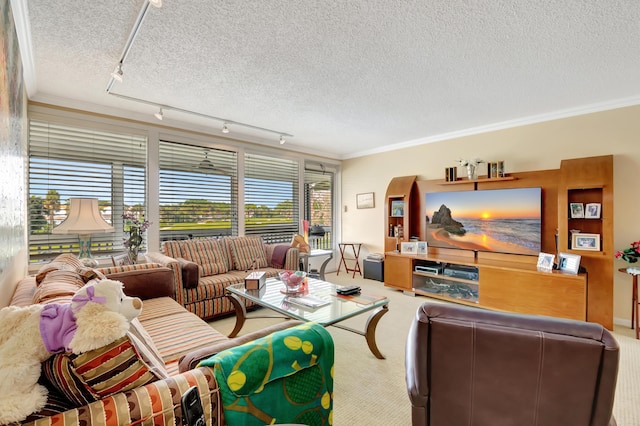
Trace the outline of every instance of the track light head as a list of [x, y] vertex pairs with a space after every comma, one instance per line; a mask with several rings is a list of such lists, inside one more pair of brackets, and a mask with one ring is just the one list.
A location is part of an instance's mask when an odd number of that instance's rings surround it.
[[221, 131], [226, 134], [230, 132], [230, 131], [226, 123], [224, 123], [224, 124]]
[[285, 144], [286, 140], [285, 141], [284, 135], [281, 135], [279, 141], [279, 142], [281, 145]]
[[163, 119], [163, 109], [161, 108], [159, 108], [159, 111], [153, 115], [159, 120], [162, 121]]
[[157, 7], [157, 8], [161, 8], [162, 6], [162, 0], [148, 0], [151, 5]]
[[120, 82], [124, 81], [123, 80], [123, 76], [122, 63], [120, 62], [111, 74], [112, 77], [116, 80]]

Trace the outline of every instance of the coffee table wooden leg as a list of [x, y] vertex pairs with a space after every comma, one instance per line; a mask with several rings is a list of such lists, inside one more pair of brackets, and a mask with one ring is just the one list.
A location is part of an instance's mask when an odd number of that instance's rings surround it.
[[243, 326], [246, 319], [246, 313], [247, 315], [245, 304], [236, 295], [232, 294], [227, 294], [226, 296], [232, 304], [235, 310], [236, 316], [236, 322], [234, 328], [228, 336], [229, 337], [235, 337], [239, 333]]
[[385, 358], [378, 349], [375, 336], [376, 328], [380, 318], [388, 312], [388, 305], [383, 305], [373, 312], [369, 317], [366, 324], [366, 332], [365, 337], [369, 348], [376, 358], [381, 359], [385, 359]]

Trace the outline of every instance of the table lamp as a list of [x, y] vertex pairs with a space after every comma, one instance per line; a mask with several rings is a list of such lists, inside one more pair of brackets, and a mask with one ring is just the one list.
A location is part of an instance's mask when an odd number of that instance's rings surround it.
[[69, 198], [69, 210], [66, 218], [62, 223], [52, 230], [52, 234], [78, 234], [79, 242], [79, 252], [78, 257], [85, 266], [92, 267], [97, 267], [97, 262], [92, 257], [90, 252], [91, 244], [91, 234], [100, 233], [114, 232], [114, 228], [103, 219], [99, 211], [97, 198]]

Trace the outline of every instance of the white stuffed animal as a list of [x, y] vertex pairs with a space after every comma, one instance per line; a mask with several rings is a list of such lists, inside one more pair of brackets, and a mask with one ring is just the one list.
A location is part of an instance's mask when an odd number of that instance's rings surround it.
[[106, 345], [125, 335], [129, 328], [130, 321], [140, 314], [143, 302], [138, 298], [129, 297], [124, 294], [122, 282], [110, 280], [102, 280], [85, 285], [75, 293], [70, 304], [33, 305], [26, 307], [5, 307], [0, 310], [0, 425], [23, 420], [30, 414], [43, 408], [47, 399], [47, 389], [37, 383], [41, 372], [41, 363], [55, 353], [64, 352], [80, 353], [96, 349]]

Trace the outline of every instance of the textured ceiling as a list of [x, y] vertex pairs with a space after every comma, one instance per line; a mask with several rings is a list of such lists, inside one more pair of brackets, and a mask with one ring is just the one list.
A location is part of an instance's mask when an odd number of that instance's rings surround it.
[[[320, 153], [333, 158], [345, 158], [500, 126], [631, 104], [640, 103], [640, 3], [636, 0], [417, 0], [320, 1], [164, 0], [162, 9], [150, 8], [124, 63], [125, 81], [112, 84], [113, 93], [292, 134], [286, 145], [289, 149]], [[87, 1], [83, 0], [15, 0], [24, 6], [26, 21], [17, 20], [18, 27], [30, 34], [32, 64], [26, 61], [27, 89], [32, 100], [152, 121], [156, 107], [108, 95], [105, 90], [144, 2], [140, 0]], [[219, 134], [222, 123], [175, 111], [165, 111], [165, 123]], [[278, 135], [231, 126], [232, 135], [276, 146]]]

